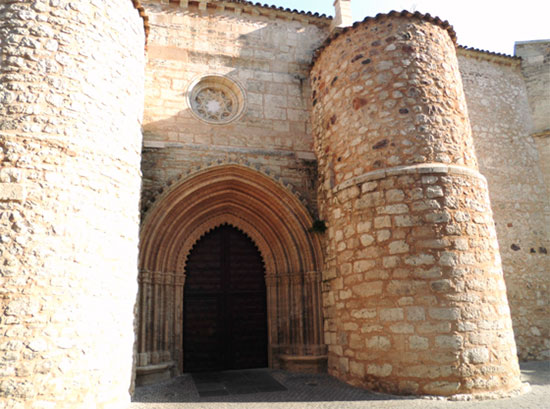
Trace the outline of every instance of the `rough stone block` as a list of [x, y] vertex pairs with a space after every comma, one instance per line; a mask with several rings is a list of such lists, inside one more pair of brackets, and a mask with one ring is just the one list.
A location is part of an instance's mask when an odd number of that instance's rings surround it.
[[367, 298], [382, 293], [383, 283], [382, 281], [373, 281], [364, 283], [352, 287], [352, 291], [357, 295]]
[[427, 350], [429, 346], [429, 342], [428, 338], [416, 336], [412, 336], [410, 337], [409, 338], [409, 348], [413, 350]]
[[374, 364], [368, 364], [367, 367], [367, 373], [370, 375], [382, 377], [388, 377], [392, 372], [393, 367], [389, 364], [384, 364], [380, 365]]
[[391, 342], [389, 338], [384, 336], [373, 336], [375, 337], [368, 338], [366, 341], [366, 347], [370, 349], [377, 350], [388, 350], [391, 346]]
[[0, 183], [0, 201], [24, 202], [27, 194], [25, 186], [20, 184], [10, 183]]
[[380, 312], [380, 317], [381, 321], [399, 321], [404, 320], [404, 310], [401, 308], [391, 308], [389, 309], [381, 309]]

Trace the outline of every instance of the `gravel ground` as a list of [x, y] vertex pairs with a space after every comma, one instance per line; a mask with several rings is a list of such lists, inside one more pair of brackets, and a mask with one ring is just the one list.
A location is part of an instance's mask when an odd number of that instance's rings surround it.
[[349, 386], [327, 375], [296, 374], [277, 370], [270, 371], [272, 377], [286, 387], [287, 391], [235, 395], [201, 398], [190, 375], [185, 375], [157, 385], [137, 388], [133, 401], [128, 409], [191, 409], [303, 409], [387, 409], [391, 408], [422, 409], [440, 408], [457, 409], [550, 409], [550, 361], [521, 363], [522, 379], [530, 384], [530, 392], [514, 398], [480, 401], [449, 401], [440, 399], [400, 397], [374, 393]]

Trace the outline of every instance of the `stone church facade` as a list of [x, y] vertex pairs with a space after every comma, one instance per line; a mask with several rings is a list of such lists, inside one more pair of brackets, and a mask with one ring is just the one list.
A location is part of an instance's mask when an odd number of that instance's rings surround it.
[[517, 42], [515, 57], [457, 46], [455, 33], [448, 23], [423, 13], [393, 12], [350, 25], [349, 0], [335, 0], [335, 18], [232, 0], [166, 0], [69, 2], [53, 1], [5, 1], [0, 3], [0, 274], [2, 286], [0, 321], [0, 408], [124, 407], [134, 386], [191, 371], [265, 366], [296, 371], [325, 371], [353, 385], [398, 394], [503, 396], [521, 391], [518, 360], [550, 359], [549, 259], [550, 41]]

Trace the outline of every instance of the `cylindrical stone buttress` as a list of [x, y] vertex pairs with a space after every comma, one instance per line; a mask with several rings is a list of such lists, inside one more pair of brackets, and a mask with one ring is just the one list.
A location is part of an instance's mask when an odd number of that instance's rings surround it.
[[0, 408], [117, 408], [128, 404], [132, 377], [134, 334], [134, 307], [136, 300], [140, 179], [141, 121], [143, 107], [145, 23], [130, 0], [83, 2], [55, 1], [0, 1], [0, 386]]
[[427, 15], [393, 12], [368, 19], [331, 38], [319, 52], [311, 73], [313, 105], [313, 130], [321, 180], [319, 193], [321, 213], [328, 226], [327, 255], [324, 273], [325, 339], [329, 345], [329, 373], [352, 384], [392, 393], [445, 395], [464, 394], [507, 394], [520, 388], [518, 361], [486, 181], [478, 172], [465, 100], [455, 52], [454, 33], [448, 25]]

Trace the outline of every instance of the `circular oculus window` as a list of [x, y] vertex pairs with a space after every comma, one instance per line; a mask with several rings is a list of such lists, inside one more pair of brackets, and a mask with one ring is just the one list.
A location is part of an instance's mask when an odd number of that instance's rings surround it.
[[244, 111], [245, 105], [244, 91], [237, 83], [224, 76], [218, 75], [209, 75], [200, 78], [192, 83], [189, 88], [188, 95], [189, 105], [193, 114], [200, 120], [212, 124], [227, 124], [239, 118]]

